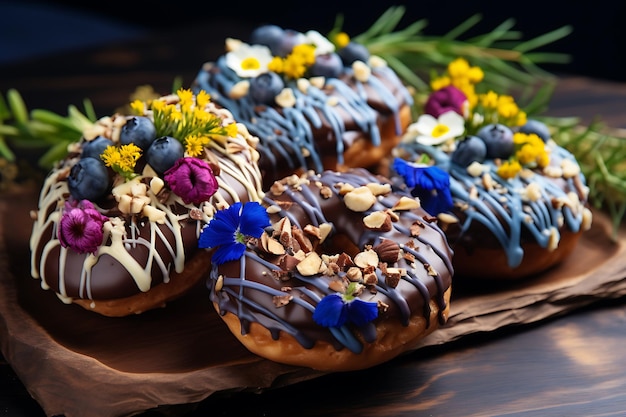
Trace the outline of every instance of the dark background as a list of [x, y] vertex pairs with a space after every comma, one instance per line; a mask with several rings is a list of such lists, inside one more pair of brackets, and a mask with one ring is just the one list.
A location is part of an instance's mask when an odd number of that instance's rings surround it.
[[[268, 0], [254, 3], [233, 1], [210, 1], [190, 2], [178, 1], [158, 2], [64, 1], [0, 0], [2, 19], [0, 26], [0, 64], [62, 49], [87, 46], [112, 40], [130, 38], [154, 31], [170, 31], [190, 25], [208, 25], [219, 20], [246, 22], [251, 24], [272, 23], [299, 30], [315, 29], [323, 33], [331, 29], [338, 13], [345, 15], [344, 29], [352, 36], [363, 32], [392, 4], [405, 4], [407, 11], [400, 27], [419, 19], [428, 20], [424, 35], [441, 36], [476, 13], [482, 14], [482, 20], [470, 34], [485, 34], [508, 18], [513, 18], [524, 39], [529, 39], [565, 25], [572, 25], [573, 31], [569, 36], [542, 49], [551, 52], [561, 52], [571, 55], [572, 63], [547, 67], [547, 69], [626, 82], [626, 2], [608, 0], [556, 2], [535, 0], [509, 1], [502, 0], [393, 2], [389, 1], [334, 1], [328, 0], [279, 2]], [[202, 39], [189, 39], [201, 45]]]

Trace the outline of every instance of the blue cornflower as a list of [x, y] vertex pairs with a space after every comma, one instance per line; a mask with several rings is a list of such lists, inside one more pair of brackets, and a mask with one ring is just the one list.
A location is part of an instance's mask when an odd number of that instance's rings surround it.
[[200, 248], [217, 248], [211, 261], [218, 264], [241, 258], [245, 250], [248, 237], [260, 238], [265, 228], [270, 225], [269, 217], [264, 207], [257, 202], [249, 202], [245, 204], [238, 202], [225, 209], [216, 212], [215, 216], [203, 229], [200, 235], [198, 243]]
[[378, 310], [377, 303], [373, 302], [364, 301], [358, 298], [353, 295], [356, 283], [351, 283], [344, 294], [335, 293], [326, 296], [320, 300], [313, 314], [313, 318], [316, 323], [325, 327], [340, 327], [347, 323], [352, 323], [358, 326], [363, 326], [378, 317]]
[[429, 214], [434, 215], [451, 210], [453, 203], [450, 187], [450, 178], [448, 172], [437, 166], [414, 164], [406, 161], [400, 158], [395, 158], [393, 165], [394, 170], [403, 177], [408, 187], [413, 187], [411, 193], [419, 198], [422, 206]]

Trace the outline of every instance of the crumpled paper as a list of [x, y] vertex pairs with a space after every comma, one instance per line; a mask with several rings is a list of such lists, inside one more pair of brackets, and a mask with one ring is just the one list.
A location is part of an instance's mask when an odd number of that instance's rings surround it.
[[[161, 310], [122, 319], [102, 317], [75, 306], [62, 304], [53, 293], [40, 289], [38, 280], [30, 278], [28, 247], [31, 221], [28, 212], [36, 206], [36, 195], [32, 192], [0, 199], [0, 347], [5, 358], [32, 395], [48, 415], [81, 416], [87, 410], [97, 411], [95, 415], [110, 417], [130, 416], [146, 410], [199, 402], [216, 392], [237, 391], [256, 391], [293, 384], [323, 375], [318, 371], [274, 363], [251, 354], [232, 336], [210, 305], [203, 287]], [[493, 332], [506, 327], [535, 323], [607, 299], [626, 296], [626, 236], [622, 231], [617, 241], [610, 240], [610, 221], [603, 213], [595, 212], [592, 229], [584, 233], [574, 252], [563, 264], [533, 279], [504, 283], [496, 286], [454, 282], [448, 323], [422, 340], [415, 350], [454, 342], [473, 334]]]

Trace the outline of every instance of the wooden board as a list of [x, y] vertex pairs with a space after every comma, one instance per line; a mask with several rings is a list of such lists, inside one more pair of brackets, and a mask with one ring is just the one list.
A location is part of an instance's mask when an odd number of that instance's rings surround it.
[[[28, 241], [30, 230], [29, 210], [36, 208], [35, 192], [16, 193], [0, 199], [0, 290], [0, 346], [3, 354], [31, 394], [48, 415], [81, 416], [88, 410], [98, 410], [97, 416], [128, 416], [163, 405], [196, 403], [217, 392], [253, 390], [289, 385], [320, 376], [320, 372], [275, 363], [257, 357], [243, 348], [229, 332], [209, 304], [206, 288], [201, 286], [165, 308], [122, 319], [103, 317], [73, 305], [64, 305], [52, 292], [41, 290], [38, 280], [30, 278]], [[585, 234], [572, 256], [562, 265], [536, 278], [489, 290], [455, 283], [449, 323], [425, 339], [418, 348], [445, 344], [473, 334], [535, 322], [588, 305], [597, 300], [626, 296], [625, 240], [622, 234], [616, 242], [610, 239], [608, 218], [596, 211], [592, 229]]]

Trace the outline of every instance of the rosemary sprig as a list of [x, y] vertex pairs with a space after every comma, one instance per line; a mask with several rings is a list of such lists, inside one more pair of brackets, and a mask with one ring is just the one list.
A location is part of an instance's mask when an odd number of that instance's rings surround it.
[[[397, 28], [405, 12], [404, 6], [393, 6], [380, 16], [368, 30], [352, 38], [356, 41], [365, 44], [371, 53], [383, 57], [403, 80], [415, 90], [415, 114], [421, 113], [421, 106], [431, 89], [426, 80], [439, 73], [455, 58], [464, 58], [484, 71], [485, 75], [483, 83], [484, 88], [518, 95], [517, 99], [528, 115], [543, 119], [554, 129], [553, 137], [557, 143], [572, 152], [579, 162], [590, 189], [589, 201], [597, 208], [609, 213], [612, 223], [612, 238], [616, 240], [618, 230], [626, 215], [626, 131], [608, 130], [599, 121], [585, 127], [577, 117], [561, 118], [549, 118], [541, 116], [547, 109], [558, 78], [540, 67], [546, 64], [563, 64], [569, 62], [570, 57], [564, 54], [538, 51], [539, 49], [569, 35], [573, 29], [569, 26], [564, 26], [528, 40], [524, 40], [522, 34], [514, 29], [515, 20], [508, 19], [486, 33], [466, 39], [462, 37], [482, 21], [480, 13], [472, 16], [443, 36], [433, 37], [425, 35], [423, 31], [427, 26], [427, 20], [419, 20], [402, 29]], [[332, 32], [340, 32], [344, 16], [338, 15]]]
[[16, 162], [16, 153], [23, 153], [29, 156], [38, 155], [37, 164], [39, 168], [46, 170], [51, 168], [55, 162], [64, 157], [67, 153], [68, 144], [79, 140], [85, 128], [91, 126], [96, 119], [95, 113], [90, 101], [85, 99], [84, 106], [84, 114], [74, 105], [68, 106], [68, 116], [62, 116], [45, 109], [38, 109], [28, 110], [19, 92], [13, 88], [6, 92], [6, 100], [0, 93], [0, 158], [11, 163]]
[[[376, 20], [368, 30], [361, 34], [354, 36], [354, 40], [367, 46], [370, 52], [385, 59], [404, 81], [416, 89], [416, 94], [428, 90], [428, 78], [433, 70], [442, 69], [455, 58], [464, 57], [485, 71], [485, 86], [498, 91], [524, 90], [528, 88], [556, 83], [556, 76], [542, 69], [539, 65], [567, 63], [570, 59], [569, 55], [552, 52], [540, 52], [538, 49], [567, 36], [573, 29], [569, 26], [564, 26], [529, 40], [523, 40], [523, 34], [513, 29], [515, 24], [515, 19], [508, 19], [486, 33], [466, 39], [461, 38], [482, 21], [482, 16], [478, 14], [472, 16], [442, 36], [428, 36], [422, 32], [427, 26], [427, 19], [419, 20], [402, 29], [398, 29], [398, 25], [405, 13], [405, 6], [392, 6]], [[338, 15], [332, 32], [340, 32], [344, 16]]]

